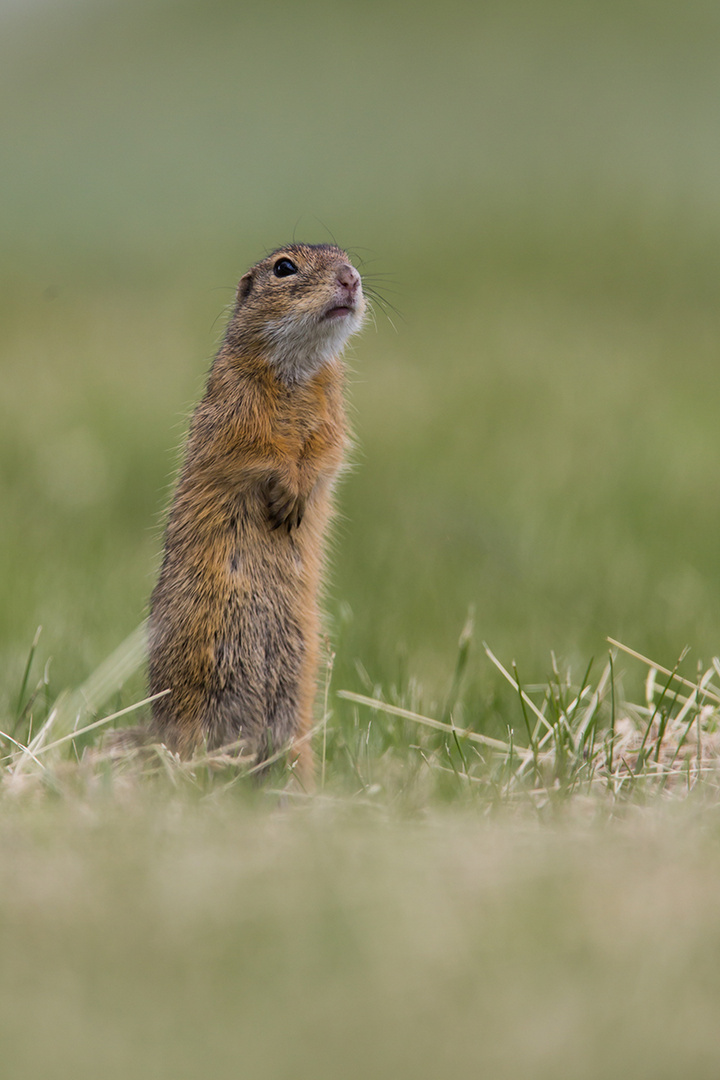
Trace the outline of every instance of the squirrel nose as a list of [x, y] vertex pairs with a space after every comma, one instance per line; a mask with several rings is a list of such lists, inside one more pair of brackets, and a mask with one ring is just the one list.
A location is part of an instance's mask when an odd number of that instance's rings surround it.
[[336, 276], [338, 283], [348, 290], [349, 293], [352, 297], [357, 292], [360, 284], [360, 274], [349, 264], [343, 264], [338, 268]]

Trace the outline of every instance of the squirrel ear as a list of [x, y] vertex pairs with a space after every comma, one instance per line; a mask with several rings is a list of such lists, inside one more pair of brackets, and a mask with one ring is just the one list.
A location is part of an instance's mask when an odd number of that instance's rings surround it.
[[237, 300], [241, 301], [247, 298], [251, 290], [253, 282], [253, 277], [252, 272], [247, 272], [240, 280], [237, 290]]

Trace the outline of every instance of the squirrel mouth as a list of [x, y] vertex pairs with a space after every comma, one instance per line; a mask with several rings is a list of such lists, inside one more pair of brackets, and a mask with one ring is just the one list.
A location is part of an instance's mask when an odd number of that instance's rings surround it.
[[346, 305], [336, 305], [326, 310], [324, 317], [325, 319], [330, 320], [341, 319], [354, 313], [354, 307]]

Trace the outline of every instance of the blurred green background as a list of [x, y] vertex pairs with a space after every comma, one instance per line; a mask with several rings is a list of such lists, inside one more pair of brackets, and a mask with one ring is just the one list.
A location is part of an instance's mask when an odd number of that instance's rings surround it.
[[[190, 410], [200, 394], [238, 276], [267, 250], [291, 238], [344, 245], [395, 311], [376, 306], [374, 321], [350, 351], [357, 465], [342, 486], [328, 607], [337, 656], [335, 686], [357, 690], [417, 679], [431, 700], [447, 686], [466, 609], [474, 604], [478, 636], [531, 681], [545, 676], [551, 652], [582, 668], [612, 634], [669, 666], [688, 643], [692, 663], [719, 653], [720, 391], [718, 304], [720, 285], [720, 8], [711, 2], [450, 2], [438, 5], [401, 0], [248, 4], [219, 0], [84, 2], [1, 6], [2, 196], [0, 203], [0, 506], [0, 648], [4, 671], [2, 709], [13, 705], [36, 626], [44, 625], [39, 651], [56, 689], [82, 680], [142, 620], [159, 561], [162, 518]], [[496, 677], [478, 650], [471, 664], [471, 701], [484, 702]]]

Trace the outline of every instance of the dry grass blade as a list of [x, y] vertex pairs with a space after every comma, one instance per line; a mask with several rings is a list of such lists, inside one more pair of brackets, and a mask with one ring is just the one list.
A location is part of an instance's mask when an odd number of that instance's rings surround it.
[[483, 642], [483, 647], [487, 655], [491, 661], [520, 696], [522, 701], [531, 709], [540, 723], [546, 730], [547, 734], [552, 734], [552, 726], [549, 722], [546, 717], [530, 698], [517, 681], [503, 665], [490, 649], [487, 643]]
[[675, 672], [656, 663], [642, 654], [611, 637], [605, 639], [612, 645], [664, 675], [692, 690], [700, 689], [701, 693], [707, 698], [720, 705], [720, 693], [715, 688], [709, 689], [705, 683], [710, 674], [708, 673], [703, 677], [702, 686], [679, 675]]
[[62, 745], [75, 740], [83, 735], [106, 725], [122, 717], [130, 714], [160, 698], [166, 696], [170, 691], [166, 690], [153, 695], [102, 718], [97, 720], [90, 724], [69, 733], [50, 743], [39, 748], [37, 754], [47, 753]]
[[377, 710], [381, 712], [417, 723], [487, 747], [509, 754], [510, 750], [509, 744], [467, 729], [461, 729], [454, 726], [384, 702], [378, 699], [348, 691], [340, 690], [337, 695], [346, 700]]

